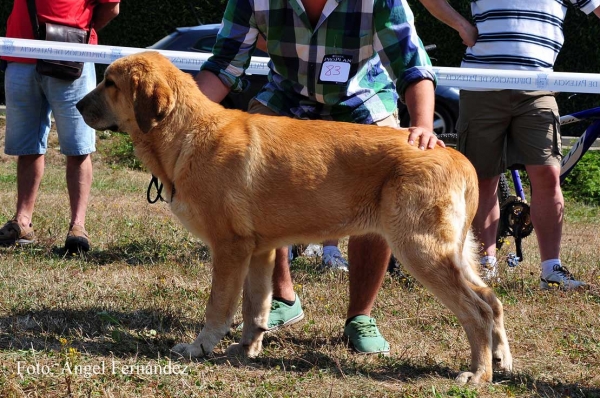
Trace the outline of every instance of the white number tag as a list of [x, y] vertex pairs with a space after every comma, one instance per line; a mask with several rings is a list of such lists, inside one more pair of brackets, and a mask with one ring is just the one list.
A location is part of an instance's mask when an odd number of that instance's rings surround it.
[[348, 81], [350, 73], [352, 57], [345, 55], [326, 55], [323, 60], [321, 71], [319, 77], [319, 83], [344, 83]]

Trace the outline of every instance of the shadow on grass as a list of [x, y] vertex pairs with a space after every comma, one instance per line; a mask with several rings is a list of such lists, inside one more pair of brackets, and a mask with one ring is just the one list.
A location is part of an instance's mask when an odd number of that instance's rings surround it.
[[[107, 311], [98, 307], [82, 310], [66, 310], [54, 309], [23, 312], [0, 318], [0, 351], [26, 351], [30, 350], [58, 352], [64, 349], [65, 343], [59, 339], [66, 339], [68, 346], [88, 355], [97, 356], [109, 356], [122, 359], [170, 357], [175, 360], [179, 358], [169, 350], [178, 342], [174, 336], [178, 330], [199, 330], [203, 325], [181, 322], [178, 316], [150, 310], [140, 310], [132, 312]], [[230, 358], [222, 354], [214, 354], [206, 358], [192, 361], [199, 363], [257, 369], [278, 369], [303, 375], [324, 371], [341, 379], [351, 376], [360, 376], [387, 383], [408, 383], [435, 378], [454, 379], [458, 374], [457, 370], [428, 358], [421, 360], [408, 360], [394, 356], [384, 357], [351, 355], [340, 358], [328, 355], [317, 348], [325, 345], [342, 346], [347, 344], [343, 337], [324, 338], [301, 338], [290, 335], [267, 334], [264, 340], [265, 350], [259, 357], [251, 359]], [[494, 375], [494, 385], [482, 388], [499, 389], [517, 395], [523, 394], [548, 397], [600, 397], [600, 388], [555, 382], [539, 381], [524, 373], [514, 373], [510, 375]], [[293, 347], [293, 353], [286, 356], [276, 354], [276, 346]], [[226, 344], [239, 340], [239, 331], [225, 338], [225, 344], [220, 345], [218, 351], [222, 351]]]
[[199, 329], [200, 325], [180, 321], [178, 316], [157, 311], [143, 309], [130, 312], [107, 311], [102, 308], [91, 308], [82, 310], [60, 309], [53, 309], [30, 311], [16, 313], [0, 318], [0, 350], [17, 350], [56, 351], [61, 349], [62, 345], [59, 339], [66, 339], [70, 346], [91, 355], [112, 355], [116, 357], [129, 357], [133, 355], [152, 357], [168, 355], [170, 348], [176, 343], [172, 333], [181, 330]]
[[[384, 383], [414, 383], [418, 381], [429, 381], [436, 378], [454, 380], [461, 371], [437, 362], [432, 357], [421, 360], [408, 360], [393, 356], [386, 357], [368, 356], [353, 354], [341, 359], [326, 354], [313, 347], [323, 344], [336, 345], [346, 345], [346, 340], [342, 338], [305, 339], [287, 336], [283, 340], [275, 335], [267, 335], [264, 341], [266, 349], [259, 357], [251, 359], [234, 359], [221, 355], [212, 358], [197, 360], [201, 362], [210, 362], [216, 365], [227, 365], [242, 368], [248, 367], [269, 369], [277, 367], [288, 372], [298, 373], [298, 376], [324, 371], [341, 379], [355, 376], [366, 377]], [[565, 384], [558, 381], [554, 382], [537, 380], [524, 373], [515, 372], [511, 374], [495, 373], [493, 384], [477, 386], [457, 386], [450, 396], [478, 396], [468, 393], [467, 389], [477, 389], [483, 393], [488, 389], [501, 395], [516, 396], [571, 397], [600, 397], [600, 387], [579, 385], [575, 383]], [[269, 355], [269, 342], [275, 342], [304, 348], [287, 357]]]
[[585, 386], [575, 383], [570, 383], [564, 384], [559, 381], [553, 382], [536, 380], [527, 374], [519, 373], [515, 373], [511, 375], [506, 375], [494, 376], [494, 382], [513, 392], [515, 396], [526, 394], [532, 396], [536, 396], [554, 398], [565, 397], [576, 398], [580, 397], [585, 398], [600, 397], [600, 387], [592, 386]]
[[118, 262], [124, 262], [131, 265], [153, 264], [171, 261], [181, 262], [190, 261], [199, 261], [206, 262], [210, 261], [210, 253], [208, 247], [199, 242], [194, 242], [185, 246], [178, 242], [170, 244], [151, 238], [142, 240], [136, 240], [120, 245], [110, 245], [106, 250], [99, 250], [93, 249], [86, 253], [69, 253], [62, 247], [53, 247], [51, 251], [54, 256], [61, 258], [77, 260], [81, 260], [92, 265], [102, 266]]

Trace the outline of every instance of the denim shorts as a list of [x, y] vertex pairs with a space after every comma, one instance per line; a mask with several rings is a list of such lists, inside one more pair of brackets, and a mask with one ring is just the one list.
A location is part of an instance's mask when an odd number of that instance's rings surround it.
[[47, 140], [51, 124], [51, 112], [56, 124], [61, 154], [69, 156], [87, 155], [95, 151], [95, 130], [86, 125], [82, 117], [75, 106], [78, 101], [96, 87], [96, 75], [93, 63], [86, 63], [81, 77], [71, 82], [58, 79], [38, 74], [35, 69], [36, 65], [16, 62], [9, 62], [5, 74], [6, 110], [6, 125], [5, 154], [17, 156], [24, 155], [45, 154], [47, 150]]

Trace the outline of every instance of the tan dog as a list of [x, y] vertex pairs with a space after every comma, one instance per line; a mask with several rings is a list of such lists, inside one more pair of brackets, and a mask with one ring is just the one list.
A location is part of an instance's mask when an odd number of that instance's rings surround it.
[[121, 58], [107, 68], [103, 82], [76, 105], [87, 123], [95, 129], [119, 130], [130, 134], [138, 157], [164, 185], [172, 211], [188, 229], [210, 247], [213, 261], [212, 289], [206, 312], [206, 324], [193, 344], [178, 344], [173, 350], [188, 358], [207, 355], [230, 329], [243, 286], [243, 328], [241, 342], [228, 347], [227, 354], [254, 356], [260, 352], [270, 310], [275, 248], [298, 242], [315, 242], [351, 235], [378, 234], [384, 237], [401, 263], [415, 278], [432, 292], [455, 314], [467, 333], [472, 355], [471, 371], [459, 374], [459, 382], [492, 381], [492, 362], [499, 370], [512, 370], [512, 360], [504, 327], [502, 304], [476, 274], [475, 247], [469, 228], [476, 210], [478, 190], [475, 171], [467, 159], [454, 150], [441, 148], [424, 151], [407, 143], [408, 130], [337, 122], [295, 120], [290, 118], [253, 115], [237, 110], [228, 110], [206, 98], [198, 89], [193, 79], [156, 52], [146, 52]]

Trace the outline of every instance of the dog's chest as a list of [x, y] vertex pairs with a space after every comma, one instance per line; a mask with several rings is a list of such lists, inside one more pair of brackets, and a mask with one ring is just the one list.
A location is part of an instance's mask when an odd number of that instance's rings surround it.
[[176, 194], [175, 196], [170, 204], [171, 211], [192, 234], [204, 241], [207, 241], [208, 237], [208, 232], [206, 229], [207, 224], [204, 215], [192, 210], [192, 207], [186, 203], [177, 199]]

